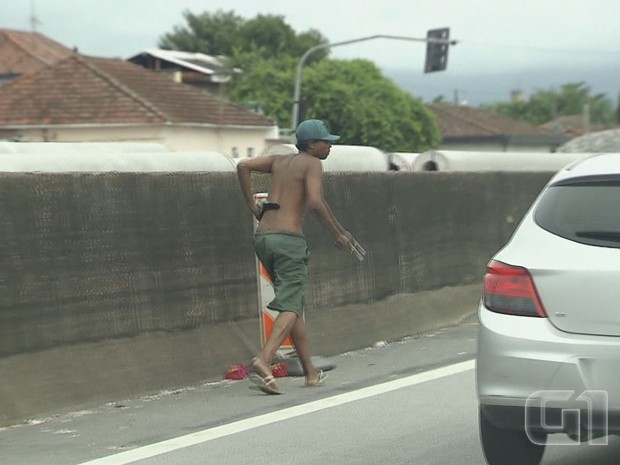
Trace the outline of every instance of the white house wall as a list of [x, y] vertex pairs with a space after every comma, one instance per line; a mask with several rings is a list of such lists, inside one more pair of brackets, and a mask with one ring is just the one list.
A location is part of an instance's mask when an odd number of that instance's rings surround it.
[[21, 128], [15, 128], [20, 141], [27, 142], [150, 142], [164, 145], [173, 151], [191, 152], [198, 151], [212, 151], [226, 154], [234, 158], [244, 158], [248, 156], [256, 156], [266, 148], [266, 141], [278, 138], [278, 127], [252, 128], [221, 128], [171, 125], [155, 126], [151, 125], [145, 126], [123, 125], [102, 127], [76, 126], [57, 126]]
[[239, 129], [235, 128], [209, 128], [176, 126], [165, 128], [162, 132], [166, 144], [177, 151], [198, 151], [211, 150], [226, 154], [234, 158], [244, 158], [250, 156], [256, 156], [266, 148], [266, 140], [279, 137], [277, 127], [259, 128], [254, 129], [248, 128]]

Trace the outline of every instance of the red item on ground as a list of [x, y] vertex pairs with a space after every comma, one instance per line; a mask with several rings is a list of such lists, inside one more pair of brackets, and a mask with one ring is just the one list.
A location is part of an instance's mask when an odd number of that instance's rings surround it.
[[232, 365], [227, 371], [225, 375], [225, 379], [230, 380], [241, 380], [246, 378], [249, 374], [249, 367], [239, 363], [238, 364]]
[[[248, 377], [250, 372], [250, 367], [242, 364], [241, 363], [237, 363], [228, 368], [224, 378], [228, 380], [242, 380]], [[278, 363], [271, 365], [271, 370], [274, 377], [284, 377], [288, 376], [288, 366], [283, 363]]]
[[282, 363], [277, 363], [271, 366], [273, 376], [276, 377], [286, 377], [288, 374], [288, 367], [286, 364]]

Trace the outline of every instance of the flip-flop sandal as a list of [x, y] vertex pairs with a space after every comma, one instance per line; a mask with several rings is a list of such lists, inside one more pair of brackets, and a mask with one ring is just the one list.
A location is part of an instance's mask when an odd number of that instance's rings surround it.
[[264, 378], [257, 374], [254, 373], [250, 375], [249, 379], [252, 384], [248, 387], [253, 390], [258, 390], [264, 393], [272, 395], [278, 395], [283, 393], [279, 390], [273, 375], [266, 376]]
[[328, 376], [328, 374], [323, 371], [319, 371], [319, 375], [317, 380], [313, 381], [306, 381], [304, 385], [304, 387], [319, 387], [324, 385], [326, 380]]

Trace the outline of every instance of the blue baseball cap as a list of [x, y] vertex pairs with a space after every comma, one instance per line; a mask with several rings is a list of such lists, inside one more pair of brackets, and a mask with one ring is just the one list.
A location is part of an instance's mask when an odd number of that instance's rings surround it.
[[304, 121], [299, 124], [296, 130], [296, 138], [298, 142], [312, 140], [322, 140], [332, 142], [338, 141], [341, 136], [330, 134], [330, 133], [326, 125], [323, 121], [315, 119], [310, 119]]

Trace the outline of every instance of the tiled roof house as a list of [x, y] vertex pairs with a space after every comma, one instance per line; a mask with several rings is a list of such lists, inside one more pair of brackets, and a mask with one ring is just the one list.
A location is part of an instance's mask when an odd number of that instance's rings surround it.
[[542, 128], [549, 131], [565, 135], [571, 139], [585, 135], [591, 132], [597, 132], [609, 129], [607, 126], [599, 124], [593, 124], [582, 114], [576, 114], [574, 115], [562, 115], [540, 126]]
[[559, 147], [558, 152], [581, 153], [616, 153], [620, 152], [620, 129], [611, 129], [584, 134], [571, 140], [565, 144]]
[[178, 83], [164, 76], [123, 60], [87, 57], [75, 53], [67, 58], [34, 74], [19, 77], [0, 87], [0, 138], [12, 137], [32, 141], [146, 141], [162, 143], [177, 151], [197, 151], [212, 150], [235, 156], [247, 156], [259, 153], [264, 149], [266, 140], [278, 138], [278, 126], [273, 120], [187, 85]]
[[172, 79], [209, 91], [221, 96], [223, 92], [222, 84], [228, 82], [234, 74], [242, 72], [237, 68], [227, 68], [224, 57], [215, 57], [201, 53], [187, 52], [174, 50], [148, 49], [127, 59], [130, 62], [161, 73], [170, 75]]
[[20, 31], [9, 29], [0, 29], [0, 84], [23, 74], [33, 74], [42, 68], [53, 64], [71, 55], [72, 50], [57, 42], [37, 32]]
[[523, 151], [552, 152], [559, 146], [568, 140], [566, 136], [507, 117], [488, 110], [466, 106], [446, 104], [434, 104], [429, 107], [435, 115], [437, 120], [442, 139], [439, 148], [445, 150], [496, 151], [504, 151], [508, 152]]

